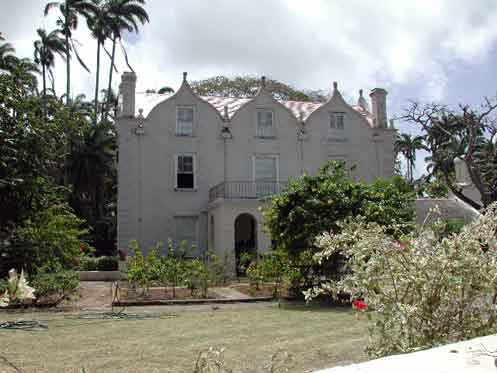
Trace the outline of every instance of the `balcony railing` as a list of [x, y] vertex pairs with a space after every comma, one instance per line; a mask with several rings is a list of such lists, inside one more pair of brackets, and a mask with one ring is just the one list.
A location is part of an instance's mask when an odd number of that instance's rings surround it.
[[219, 198], [226, 199], [258, 199], [268, 197], [280, 193], [285, 188], [287, 184], [286, 182], [267, 181], [230, 181], [228, 182], [223, 182], [210, 189], [209, 196], [210, 201], [213, 201]]

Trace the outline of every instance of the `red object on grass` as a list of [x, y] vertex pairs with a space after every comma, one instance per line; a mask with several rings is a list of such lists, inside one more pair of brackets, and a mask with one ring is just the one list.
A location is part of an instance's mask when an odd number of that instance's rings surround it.
[[368, 307], [368, 305], [362, 301], [360, 300], [354, 300], [352, 303], [352, 307], [357, 310], [366, 310]]

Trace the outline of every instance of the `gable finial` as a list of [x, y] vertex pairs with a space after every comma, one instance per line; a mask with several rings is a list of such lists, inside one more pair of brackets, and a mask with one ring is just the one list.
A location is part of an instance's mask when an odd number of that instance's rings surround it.
[[363, 97], [363, 89], [360, 89], [359, 92], [359, 96], [362, 97]]
[[338, 84], [335, 80], [333, 83], [333, 90], [336, 91], [338, 90]]
[[261, 78], [261, 85], [264, 89], [266, 85], [266, 78], [267, 77], [263, 76]]
[[187, 72], [183, 72], [183, 81], [186, 82], [187, 80]]

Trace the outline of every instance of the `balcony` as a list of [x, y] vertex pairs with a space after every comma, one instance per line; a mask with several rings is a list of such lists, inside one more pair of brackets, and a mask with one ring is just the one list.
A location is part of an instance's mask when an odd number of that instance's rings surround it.
[[287, 184], [286, 182], [267, 181], [230, 181], [228, 182], [223, 182], [210, 189], [209, 194], [209, 199], [211, 202], [219, 198], [224, 199], [259, 199], [271, 196], [279, 193], [285, 188]]

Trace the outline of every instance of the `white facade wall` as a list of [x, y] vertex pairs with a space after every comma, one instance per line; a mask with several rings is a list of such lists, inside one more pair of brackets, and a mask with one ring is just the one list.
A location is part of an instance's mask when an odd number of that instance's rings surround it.
[[[209, 201], [209, 190], [223, 181], [253, 181], [254, 175], [253, 159], [257, 155], [273, 156], [277, 158], [277, 177], [280, 182], [299, 177], [303, 171], [313, 174], [329, 159], [342, 159], [357, 166], [352, 176], [365, 181], [371, 181], [376, 177], [392, 176], [394, 159], [393, 145], [395, 130], [383, 128], [372, 128], [364, 116], [347, 104], [336, 89], [330, 100], [304, 119], [307, 134], [302, 144], [298, 140], [298, 131], [301, 126], [301, 118], [296, 118], [289, 109], [273, 99], [269, 92], [262, 88], [255, 98], [242, 105], [227, 121], [217, 109], [194, 94], [185, 80], [177, 93], [154, 105], [143, 117], [129, 114], [142, 108], [129, 108], [135, 103], [126, 96], [126, 92], [135, 92], [126, 84], [135, 84], [128, 75], [121, 85], [121, 115], [117, 123], [119, 138], [118, 241], [119, 247], [127, 248], [132, 239], [138, 240], [144, 251], [159, 241], [166, 243], [168, 239], [176, 239], [175, 216], [197, 216], [197, 251], [191, 255], [199, 255], [209, 246], [220, 253], [224, 250], [232, 250], [234, 245], [234, 221], [240, 213], [249, 213], [257, 220], [257, 246], [261, 252], [270, 248], [270, 238], [264, 230], [259, 201], [238, 199]], [[175, 189], [175, 156], [182, 153], [192, 153], [195, 159], [195, 189], [191, 191], [180, 191]], [[194, 110], [193, 137], [175, 136], [177, 106], [191, 106]], [[274, 139], [256, 138], [257, 112], [261, 109], [273, 111]], [[343, 131], [329, 131], [329, 112], [345, 112], [345, 125]], [[222, 126], [228, 126], [232, 138], [225, 140], [221, 137]]]

